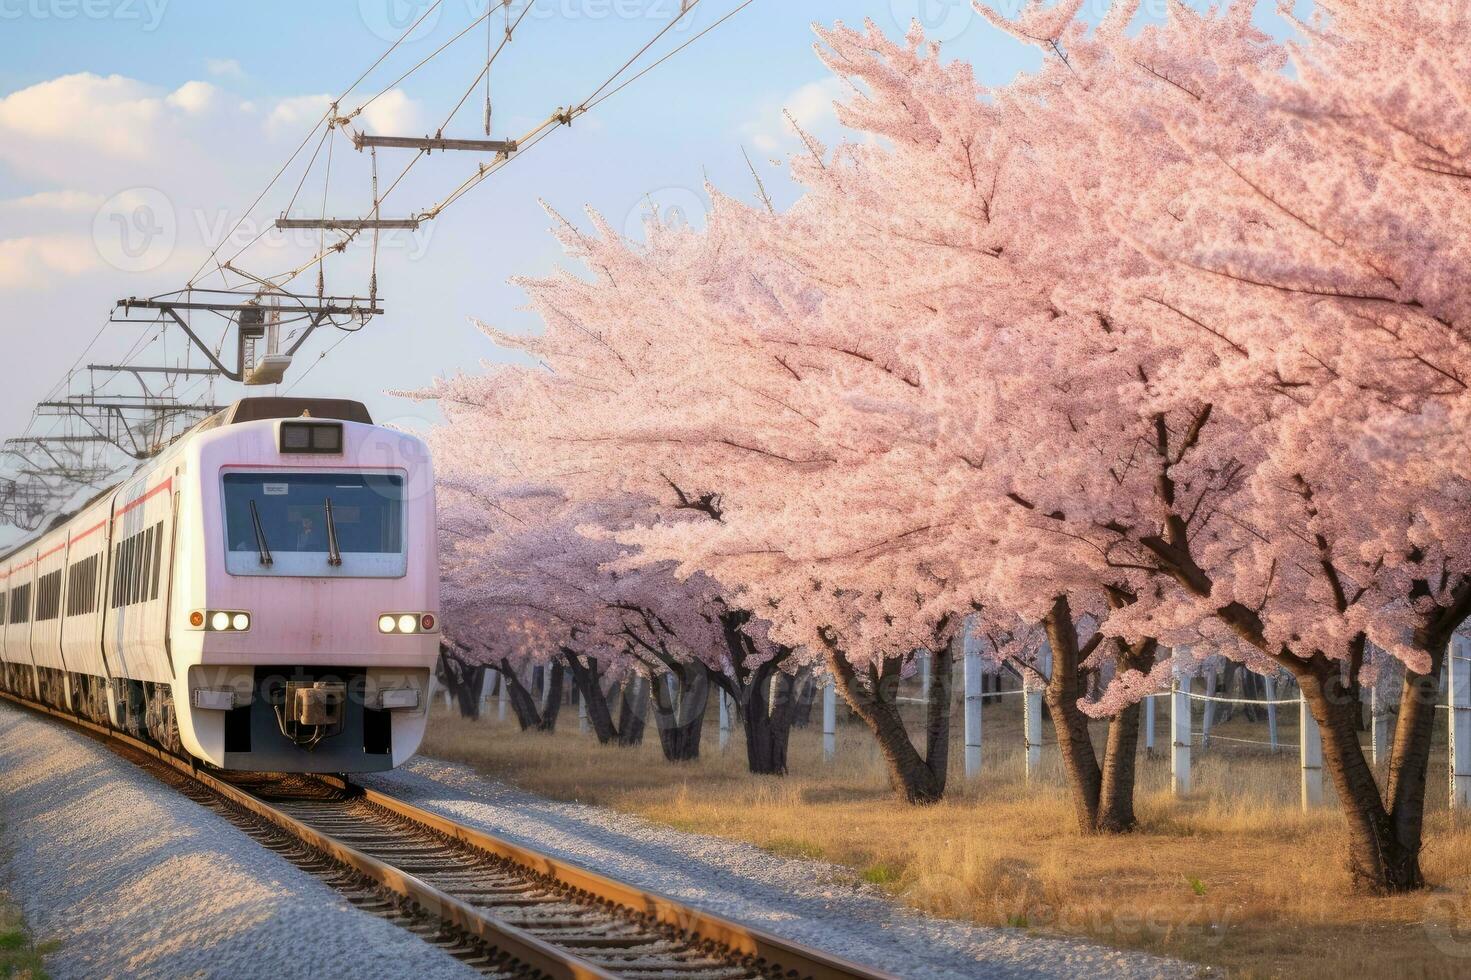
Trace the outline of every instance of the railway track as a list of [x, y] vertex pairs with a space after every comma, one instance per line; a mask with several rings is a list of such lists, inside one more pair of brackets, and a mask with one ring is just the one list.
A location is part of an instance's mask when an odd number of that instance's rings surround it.
[[645, 980], [799, 980], [872, 980], [889, 976], [516, 845], [337, 777], [208, 772], [136, 738], [1, 691], [0, 697], [88, 732], [154, 771], [195, 800], [220, 812], [252, 837], [339, 891], [359, 908], [387, 918], [489, 976]]

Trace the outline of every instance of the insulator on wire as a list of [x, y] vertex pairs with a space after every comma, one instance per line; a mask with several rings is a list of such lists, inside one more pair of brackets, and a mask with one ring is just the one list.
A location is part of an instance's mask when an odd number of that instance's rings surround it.
[[491, 99], [487, 95], [484, 108], [484, 132], [486, 136], [490, 136], [492, 128], [492, 104]]

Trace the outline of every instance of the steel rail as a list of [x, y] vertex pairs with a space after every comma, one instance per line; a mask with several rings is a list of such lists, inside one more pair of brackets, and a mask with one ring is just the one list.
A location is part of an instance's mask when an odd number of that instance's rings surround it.
[[[755, 928], [710, 914], [653, 891], [624, 883], [513, 843], [338, 776], [317, 774], [306, 776], [351, 798], [378, 808], [434, 835], [440, 835], [559, 886], [591, 903], [614, 907], [629, 915], [666, 927], [693, 941], [722, 947], [736, 956], [758, 964], [762, 973], [814, 980], [896, 980], [892, 975], [859, 965]], [[183, 759], [134, 736], [2, 690], [0, 697], [130, 748], [168, 766], [220, 796], [447, 923], [549, 977], [582, 980], [614, 977], [618, 974], [487, 913], [417, 877], [308, 825], [252, 792], [200, 769], [192, 759]]]
[[179, 771], [225, 799], [276, 826], [341, 863], [347, 865], [383, 887], [417, 904], [425, 911], [469, 933], [549, 977], [570, 980], [615, 980], [614, 974], [483, 913], [415, 877], [313, 829], [249, 793], [139, 738], [1, 690], [0, 697], [116, 742]]
[[348, 792], [360, 793], [363, 799], [402, 817], [574, 889], [704, 940], [709, 940], [810, 980], [850, 980], [861, 978], [890, 980], [890, 976], [784, 939], [754, 927], [727, 920], [692, 907], [654, 891], [633, 886], [518, 845], [375, 790], [363, 787], [337, 776], [317, 776], [321, 781]]

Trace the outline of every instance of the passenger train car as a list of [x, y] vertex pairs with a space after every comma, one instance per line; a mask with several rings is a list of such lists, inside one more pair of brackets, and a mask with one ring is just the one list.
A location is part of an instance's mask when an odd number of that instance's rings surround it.
[[433, 477], [426, 445], [411, 435], [375, 426], [363, 404], [331, 399], [250, 398], [204, 420], [159, 455], [40, 535], [0, 557], [0, 687], [133, 733], [222, 769], [285, 772], [365, 772], [397, 767], [415, 752], [424, 732], [439, 644], [437, 555]]

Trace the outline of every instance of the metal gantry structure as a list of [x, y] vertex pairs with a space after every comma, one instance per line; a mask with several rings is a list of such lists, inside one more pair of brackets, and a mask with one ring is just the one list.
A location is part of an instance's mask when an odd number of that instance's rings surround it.
[[[547, 137], [611, 98], [751, 5], [755, 0], [729, 0], [732, 8], [704, 28], [661, 54], [655, 48], [675, 27], [689, 22], [704, 0], [683, 0], [670, 20], [584, 99], [557, 107], [518, 139], [492, 138], [491, 70], [539, 0], [494, 0], [446, 42], [348, 112], [348, 99], [445, 1], [435, 0], [348, 89], [338, 96], [234, 226], [228, 229], [183, 288], [169, 293], [117, 299], [107, 323], [143, 328], [146, 337], [182, 336], [184, 354], [172, 363], [135, 363], [134, 350], [114, 364], [79, 364], [36, 406], [26, 432], [0, 446], [0, 523], [33, 532], [82, 494], [115, 480], [127, 467], [158, 454], [183, 432], [222, 408], [214, 401], [218, 383], [268, 387], [282, 383], [304, 345], [325, 327], [350, 335], [384, 312], [376, 281], [380, 237], [384, 232], [415, 231]], [[485, 47], [468, 87], [431, 136], [369, 134], [356, 127], [367, 107], [483, 26]], [[480, 155], [470, 175], [434, 204], [398, 217], [383, 217], [381, 207], [419, 163], [436, 153]], [[370, 204], [361, 217], [328, 217], [333, 149], [341, 137], [369, 161]], [[279, 273], [261, 275], [244, 269], [243, 256], [264, 239], [286, 232], [317, 233], [309, 258]], [[328, 294], [325, 263], [359, 242], [372, 245], [366, 296]], [[286, 175], [304, 158], [300, 178], [278, 217], [227, 260], [219, 253], [278, 184], [290, 187]], [[445, 135], [482, 85], [484, 93], [481, 127], [485, 138]], [[401, 171], [380, 193], [378, 151], [412, 151]], [[317, 215], [303, 214], [299, 202], [307, 180], [319, 171], [322, 183], [321, 207]], [[292, 283], [315, 270], [315, 289], [303, 290]], [[336, 348], [334, 342], [312, 365]], [[218, 275], [219, 285], [202, 285]]]

